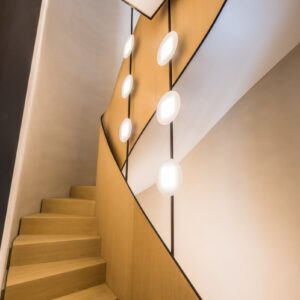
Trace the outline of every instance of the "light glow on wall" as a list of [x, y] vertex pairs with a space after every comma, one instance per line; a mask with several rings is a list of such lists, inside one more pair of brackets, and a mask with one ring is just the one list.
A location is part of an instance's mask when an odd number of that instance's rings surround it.
[[177, 32], [173, 31], [171, 31], [165, 36], [160, 45], [157, 54], [157, 61], [158, 65], [163, 66], [167, 64], [173, 57], [176, 51], [178, 44], [178, 36]]

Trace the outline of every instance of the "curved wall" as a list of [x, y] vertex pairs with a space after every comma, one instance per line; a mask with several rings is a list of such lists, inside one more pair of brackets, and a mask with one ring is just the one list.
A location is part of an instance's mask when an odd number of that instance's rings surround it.
[[[283, 299], [298, 300], [300, 295], [299, 281], [300, 241], [299, 235], [300, 221], [299, 185], [300, 171], [299, 137], [300, 123], [299, 81], [300, 75], [300, 44], [295, 49], [250, 90], [193, 149], [181, 162], [184, 177], [183, 186], [175, 197], [175, 256], [203, 298], [208, 299], [279, 300]], [[161, 196], [155, 185], [138, 195], [140, 203], [162, 237], [168, 241], [169, 237], [169, 200]]]

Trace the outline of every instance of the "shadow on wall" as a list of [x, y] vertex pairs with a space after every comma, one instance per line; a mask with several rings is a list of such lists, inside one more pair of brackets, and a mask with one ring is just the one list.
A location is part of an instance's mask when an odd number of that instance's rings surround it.
[[[247, 93], [182, 161], [184, 180], [182, 188], [176, 196], [175, 209], [175, 256], [204, 299], [245, 300], [252, 299], [263, 300], [268, 299], [279, 300], [283, 299], [298, 300], [300, 296], [299, 280], [300, 276], [300, 240], [299, 236], [300, 220], [300, 190], [299, 186], [300, 170], [299, 137], [300, 123], [299, 81], [300, 75], [300, 47], [299, 45]], [[139, 195], [139, 201], [163, 238], [168, 240], [169, 232], [169, 201], [158, 193], [156, 186], [152, 187]]]

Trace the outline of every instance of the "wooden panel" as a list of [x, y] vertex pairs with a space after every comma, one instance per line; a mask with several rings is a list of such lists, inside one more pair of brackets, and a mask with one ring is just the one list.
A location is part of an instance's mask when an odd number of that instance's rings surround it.
[[155, 110], [158, 102], [162, 94], [168, 91], [169, 86], [168, 73], [168, 66], [161, 67], [156, 63], [157, 51], [161, 42], [168, 30], [168, 26], [167, 5], [165, 4], [154, 18], [154, 19], [150, 21], [145, 17], [141, 17], [136, 28], [135, 33], [137, 44], [134, 54], [132, 67], [134, 79], [135, 79], [136, 85], [132, 98], [131, 113], [134, 129], [131, 139], [131, 147], [136, 140]]
[[187, 281], [179, 270], [177, 266], [151, 227], [143, 214], [137, 205], [134, 206], [134, 229], [133, 252], [133, 286], [132, 300], [154, 300], [176, 299], [185, 300], [199, 299], [192, 289]]
[[[130, 140], [130, 147], [131, 149], [155, 110], [160, 97], [168, 90], [168, 65], [163, 67], [158, 66], [156, 61], [157, 51], [161, 41], [168, 31], [167, 1], [151, 21], [147, 17], [141, 16], [135, 30], [136, 45], [133, 56], [132, 70], [135, 83], [135, 87], [132, 95], [131, 116], [133, 123], [133, 134]], [[178, 32], [179, 36], [179, 47], [176, 56], [173, 61], [173, 82], [175, 82], [194, 54], [212, 25], [220, 10], [225, 1], [223, 0], [172, 0], [172, 29]], [[125, 160], [126, 152], [126, 145], [119, 141], [118, 132], [121, 121], [127, 116], [127, 102], [120, 97], [121, 86], [124, 78], [129, 71], [128, 59], [123, 62], [116, 84], [112, 99], [104, 118], [104, 127], [108, 137], [108, 141], [114, 155], [119, 166], [122, 166]]]
[[133, 203], [130, 192], [111, 153], [102, 128], [100, 130], [99, 154], [97, 171], [96, 200], [96, 212], [98, 216], [99, 224], [99, 233], [102, 239], [101, 252], [101, 256], [107, 261], [107, 269], [106, 278], [107, 282], [119, 299], [126, 300], [131, 300], [131, 290], [132, 250], [133, 228]]
[[107, 262], [107, 282], [119, 299], [126, 300], [154, 300], [164, 300], [168, 299], [177, 300], [190, 300], [199, 299], [157, 236], [138, 206], [125, 181], [111, 153], [102, 128], [101, 127], [100, 134], [99, 155], [97, 177], [97, 212], [100, 221], [99, 226], [100, 233], [102, 240], [102, 256]]

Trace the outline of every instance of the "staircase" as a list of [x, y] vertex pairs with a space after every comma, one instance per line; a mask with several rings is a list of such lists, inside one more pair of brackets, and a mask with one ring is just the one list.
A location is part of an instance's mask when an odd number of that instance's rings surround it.
[[83, 186], [71, 187], [70, 198], [46, 199], [42, 200], [41, 213], [24, 217], [21, 221], [19, 235], [14, 241], [12, 249], [4, 300], [44, 300], [48, 299], [73, 300], [81, 299], [91, 300], [95, 299], [102, 300], [116, 300], [116, 297], [105, 283], [106, 277], [106, 263], [100, 256], [101, 241], [96, 231], [95, 202], [95, 187]]

